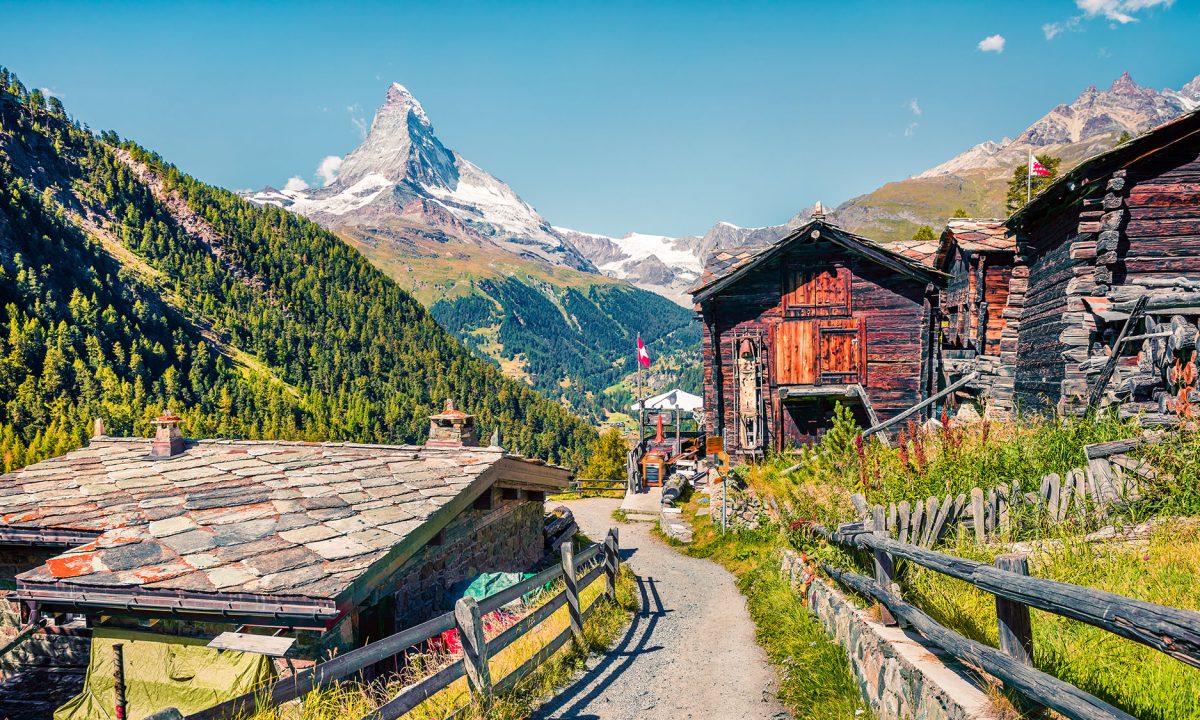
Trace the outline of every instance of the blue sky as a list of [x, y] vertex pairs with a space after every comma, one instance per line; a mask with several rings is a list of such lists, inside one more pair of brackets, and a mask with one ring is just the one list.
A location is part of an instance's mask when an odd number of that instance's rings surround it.
[[30, 87], [49, 88], [82, 122], [136, 139], [199, 178], [234, 189], [278, 185], [297, 173], [312, 181], [320, 158], [351, 151], [391, 81], [403, 82], [423, 102], [443, 142], [508, 183], [553, 223], [594, 232], [700, 233], [718, 219], [746, 225], [778, 224], [817, 199], [831, 205], [932, 166], [978, 142], [1016, 133], [1059, 102], [1069, 102], [1090, 83], [1105, 87], [1125, 69], [1142, 85], [1177, 88], [1200, 73], [1200, 10], [1186, 0], [1052, 0], [1044, 2], [445, 3], [311, 4], [302, 2], [197, 4], [0, 2], [4, 27], [0, 59]]

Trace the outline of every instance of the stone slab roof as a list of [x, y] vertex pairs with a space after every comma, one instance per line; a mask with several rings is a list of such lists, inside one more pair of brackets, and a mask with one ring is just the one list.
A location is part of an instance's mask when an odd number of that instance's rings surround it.
[[955, 218], [948, 221], [944, 234], [961, 248], [971, 252], [1016, 252], [1016, 235], [1010, 232], [1002, 220], [984, 219]]
[[772, 245], [755, 245], [713, 251], [706, 263], [701, 275], [696, 284], [689, 292], [693, 292], [709, 285], [714, 281], [731, 273], [744, 266], [753, 262], [758, 255], [769, 249]]
[[905, 257], [930, 267], [936, 267], [935, 262], [940, 243], [935, 240], [910, 240], [887, 243], [885, 247]]
[[396, 562], [394, 550], [414, 531], [432, 522], [447, 523], [457, 511], [438, 513], [464, 493], [477, 495], [497, 480], [512, 478], [526, 486], [553, 489], [564, 486], [570, 471], [509, 455], [497, 447], [437, 448], [328, 443], [190, 440], [184, 453], [168, 459], [149, 459], [150, 439], [94, 438], [89, 446], [0, 477], [0, 539], [46, 535], [47, 542], [91, 532], [95, 537], [18, 576], [18, 598], [45, 589], [82, 595], [108, 589], [139, 593], [220, 594], [340, 601], [349, 587], [380, 562]]

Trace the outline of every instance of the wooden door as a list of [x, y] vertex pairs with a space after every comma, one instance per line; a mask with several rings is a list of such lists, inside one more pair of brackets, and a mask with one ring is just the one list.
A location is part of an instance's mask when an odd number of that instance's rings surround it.
[[851, 320], [822, 322], [818, 330], [818, 373], [817, 378], [819, 384], [848, 384], [860, 382], [863, 363], [863, 329], [861, 321]]
[[784, 280], [783, 309], [785, 318], [810, 318], [843, 317], [851, 315], [851, 285], [852, 277], [849, 267], [828, 265], [822, 266], [791, 267], [785, 271]]

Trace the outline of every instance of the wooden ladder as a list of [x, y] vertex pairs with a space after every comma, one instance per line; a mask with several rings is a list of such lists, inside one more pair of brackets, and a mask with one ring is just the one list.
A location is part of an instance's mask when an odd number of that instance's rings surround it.
[[1125, 342], [1133, 340], [1139, 336], [1131, 336], [1131, 332], [1138, 324], [1144, 315], [1148, 298], [1147, 294], [1139, 297], [1124, 324], [1114, 343], [1111, 354], [1102, 371], [1091, 393], [1087, 407], [1088, 412], [1093, 411], [1099, 404], [1104, 392], [1114, 373], [1120, 357], [1122, 347]]

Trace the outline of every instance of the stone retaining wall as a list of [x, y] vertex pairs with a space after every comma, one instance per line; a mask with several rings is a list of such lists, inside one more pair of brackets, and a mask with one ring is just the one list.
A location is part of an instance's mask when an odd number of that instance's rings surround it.
[[787, 551], [782, 558], [781, 569], [794, 588], [805, 593], [808, 606], [834, 640], [844, 647], [864, 699], [879, 720], [996, 720], [1001, 717], [992, 705], [981, 684], [967, 668], [928, 643], [917, 633], [883, 625], [873, 619], [868, 611], [861, 609], [827, 579], [814, 577], [796, 553]]

